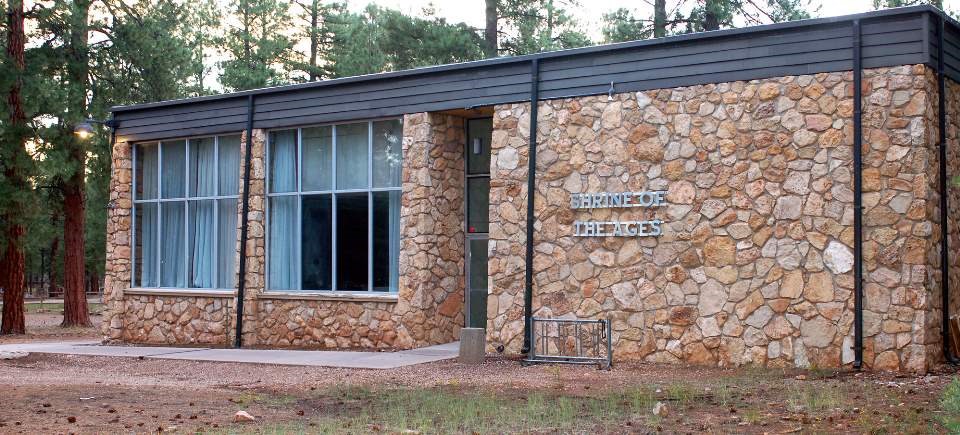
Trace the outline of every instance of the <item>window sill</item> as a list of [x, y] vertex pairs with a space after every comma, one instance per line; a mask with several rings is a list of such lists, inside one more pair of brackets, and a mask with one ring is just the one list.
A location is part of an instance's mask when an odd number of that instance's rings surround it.
[[125, 295], [165, 296], [182, 297], [198, 297], [221, 298], [231, 298], [236, 296], [236, 290], [213, 290], [191, 289], [161, 289], [139, 288], [131, 288], [123, 291]]
[[271, 291], [262, 293], [258, 298], [263, 299], [303, 300], [331, 301], [354, 302], [373, 302], [396, 303], [399, 296], [395, 293], [376, 293], [370, 294], [358, 292], [293, 292]]

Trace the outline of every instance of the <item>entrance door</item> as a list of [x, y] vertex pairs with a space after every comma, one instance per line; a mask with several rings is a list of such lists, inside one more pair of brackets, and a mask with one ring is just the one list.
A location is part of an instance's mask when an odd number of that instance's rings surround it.
[[485, 328], [487, 317], [488, 274], [487, 260], [488, 256], [489, 197], [490, 175], [490, 144], [492, 132], [492, 117], [467, 120], [466, 169], [466, 272], [467, 276], [466, 313], [466, 327]]

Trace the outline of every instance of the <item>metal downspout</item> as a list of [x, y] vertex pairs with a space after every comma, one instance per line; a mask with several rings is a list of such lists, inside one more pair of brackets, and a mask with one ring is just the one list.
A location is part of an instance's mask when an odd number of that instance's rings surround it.
[[250, 94], [248, 98], [248, 115], [246, 133], [246, 142], [244, 160], [243, 185], [242, 207], [239, 256], [236, 313], [236, 327], [234, 343], [234, 347], [242, 348], [243, 321], [245, 286], [246, 256], [246, 250], [248, 230], [249, 197], [250, 179], [250, 169], [252, 158], [252, 138], [254, 107], [254, 95]]
[[945, 78], [944, 43], [945, 21], [943, 17], [939, 15], [938, 26], [938, 64], [937, 68], [938, 90], [938, 130], [939, 172], [941, 241], [940, 260], [941, 264], [942, 330], [942, 349], [945, 360], [950, 363], [956, 365], [960, 362], [951, 350], [949, 327], [949, 317], [950, 313], [949, 300], [949, 263], [948, 204], [946, 114], [946, 87]]
[[854, 226], [854, 355], [853, 367], [858, 370], [862, 369], [863, 361], [863, 283], [862, 246], [863, 242], [862, 215], [863, 211], [862, 198], [862, 74], [861, 51], [861, 25], [860, 20], [853, 20], [853, 97], [854, 101], [853, 122], [853, 142]]
[[534, 199], [535, 195], [537, 126], [539, 91], [539, 59], [535, 58], [531, 60], [531, 73], [529, 145], [527, 187], [526, 245], [525, 264], [524, 311], [524, 341], [521, 353], [528, 354], [531, 349], [530, 337], [532, 312], [533, 273], [535, 205]]

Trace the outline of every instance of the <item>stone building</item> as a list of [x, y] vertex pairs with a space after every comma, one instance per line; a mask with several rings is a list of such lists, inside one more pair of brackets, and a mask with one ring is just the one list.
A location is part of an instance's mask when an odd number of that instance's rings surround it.
[[489, 352], [521, 353], [524, 345], [526, 291], [534, 317], [610, 320], [615, 359], [731, 366], [741, 365], [843, 367], [923, 371], [951, 356], [942, 321], [960, 309], [960, 232], [960, 190], [948, 178], [960, 173], [960, 27], [936, 8], [912, 7], [837, 18], [820, 19], [418, 69], [206, 97], [114, 108], [115, 141], [108, 227], [105, 339], [114, 342], [257, 347], [404, 349], [456, 341], [463, 326], [485, 327]]

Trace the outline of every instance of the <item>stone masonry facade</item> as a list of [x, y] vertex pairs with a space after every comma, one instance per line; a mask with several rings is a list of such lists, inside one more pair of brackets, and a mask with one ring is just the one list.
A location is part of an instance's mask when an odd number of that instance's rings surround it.
[[[266, 131], [254, 129], [251, 164], [244, 308], [244, 346], [261, 347], [406, 349], [455, 341], [464, 322], [464, 244], [463, 240], [464, 198], [463, 119], [452, 116], [422, 113], [404, 116], [401, 212], [401, 245], [399, 293], [393, 297], [377, 293], [368, 297], [345, 297], [265, 292], [266, 274], [265, 217]], [[214, 292], [169, 290], [157, 292], [130, 288], [132, 189], [132, 145], [120, 141], [114, 146], [111, 196], [114, 206], [109, 212], [105, 304], [104, 334], [106, 341], [156, 344], [229, 346], [233, 343], [235, 327], [235, 295]], [[241, 155], [245, 154], [247, 137], [242, 135]]]
[[[779, 367], [839, 367], [853, 362], [853, 83], [851, 71], [723, 83], [604, 96], [552, 100], [539, 102], [536, 194], [534, 316], [612, 319], [615, 358], [728, 366], [750, 364]], [[939, 245], [936, 182], [936, 81], [924, 65], [865, 70], [863, 78], [865, 365], [879, 369], [923, 371], [939, 360], [939, 271], [931, 259]], [[496, 106], [492, 141], [488, 330], [489, 351], [502, 344], [512, 354], [521, 348], [529, 103]], [[571, 210], [571, 193], [666, 190], [668, 205], [652, 209]], [[574, 220], [642, 220], [664, 220], [661, 237], [632, 238], [572, 237]]]

